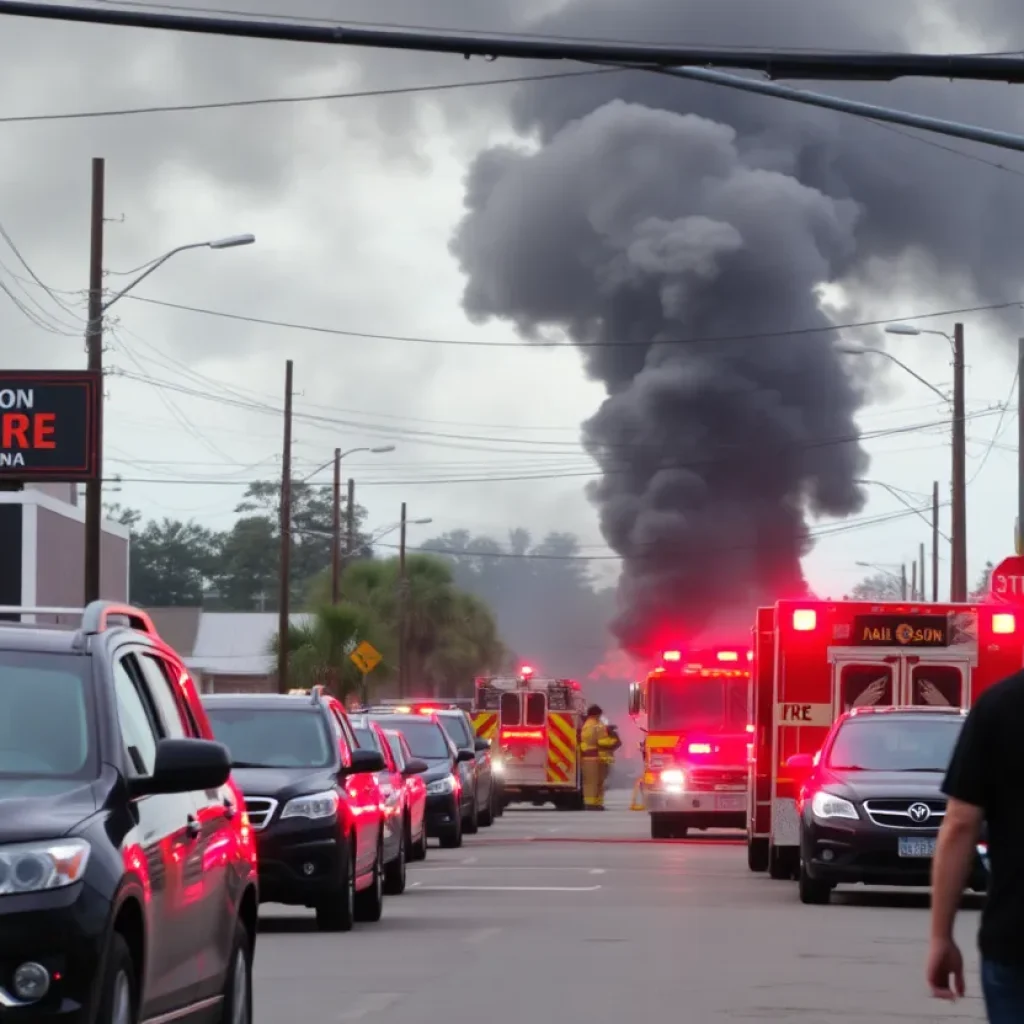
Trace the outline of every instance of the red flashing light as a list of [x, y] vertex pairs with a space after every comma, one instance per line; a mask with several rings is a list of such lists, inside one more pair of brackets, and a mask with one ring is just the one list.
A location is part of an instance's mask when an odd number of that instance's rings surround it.
[[676, 650], [664, 651], [662, 657], [664, 662], [680, 662], [682, 659], [682, 655], [681, 651]]
[[754, 660], [754, 655], [753, 651], [748, 651], [747, 654], [747, 660], [751, 662]]
[[534, 673], [534, 668], [528, 665], [523, 665], [520, 670], [520, 675], [525, 678], [531, 677]]
[[708, 743], [690, 743], [688, 747], [688, 754], [712, 754], [712, 746]]
[[719, 651], [717, 654], [717, 660], [725, 662], [734, 662], [739, 661], [739, 654], [735, 651]]
[[995, 613], [992, 617], [992, 630], [993, 634], [1007, 635], [1012, 634], [1016, 631], [1016, 624], [1015, 615], [1010, 613]]
[[755, 725], [751, 724], [747, 724], [746, 729], [747, 734], [754, 734], [756, 730], [755, 729]]
[[798, 609], [793, 612], [793, 630], [804, 632], [812, 631], [816, 628], [817, 620], [816, 611], [812, 609]]
[[544, 730], [533, 730], [510, 729], [501, 731], [500, 735], [501, 741], [512, 740], [525, 740], [540, 741], [545, 738], [545, 734]]

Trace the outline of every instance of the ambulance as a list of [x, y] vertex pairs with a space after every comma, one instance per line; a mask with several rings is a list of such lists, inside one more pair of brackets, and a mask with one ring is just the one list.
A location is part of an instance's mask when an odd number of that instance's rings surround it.
[[758, 610], [753, 635], [753, 755], [751, 759], [747, 831], [748, 865], [753, 872], [768, 871], [772, 878], [795, 878], [799, 868], [799, 819], [796, 800], [801, 782], [800, 755], [816, 755], [831, 725], [840, 714], [861, 707], [924, 706], [968, 709], [985, 689], [1024, 666], [1024, 618], [1005, 603], [943, 604], [788, 600]]
[[669, 650], [662, 653], [662, 664], [649, 673], [644, 682], [630, 684], [628, 711], [644, 732], [644, 803], [650, 817], [651, 838], [657, 839], [684, 838], [689, 829], [742, 829], [746, 828], [748, 773], [752, 727], [750, 723], [752, 651], [745, 645], [688, 650]]
[[471, 716], [478, 735], [491, 741], [493, 754], [499, 759], [504, 805], [526, 802], [539, 807], [549, 802], [564, 810], [581, 810], [583, 806], [582, 774], [579, 752], [579, 739], [586, 707], [580, 684], [574, 680], [539, 677], [529, 665], [520, 668], [517, 675], [480, 677], [475, 680], [475, 699]]

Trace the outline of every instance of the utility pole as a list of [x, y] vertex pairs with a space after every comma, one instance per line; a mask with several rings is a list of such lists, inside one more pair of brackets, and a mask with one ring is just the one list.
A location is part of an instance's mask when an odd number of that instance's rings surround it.
[[900, 577], [901, 585], [901, 600], [906, 601], [908, 597], [908, 585], [906, 564], [904, 562], [901, 566], [901, 573]]
[[958, 323], [954, 326], [953, 349], [954, 387], [953, 404], [952, 517], [951, 602], [966, 602], [967, 596], [966, 475], [965, 396], [964, 332], [962, 324]]
[[406, 537], [407, 507], [404, 501], [401, 506], [399, 553], [399, 602], [398, 633], [399, 655], [398, 676], [399, 698], [404, 697], [406, 693], [407, 669], [407, 603], [406, 554]]
[[918, 561], [919, 567], [919, 576], [918, 595], [921, 602], [927, 601], [925, 558], [925, 544], [921, 541], [919, 549], [919, 557]]
[[1024, 371], [1024, 336], [1018, 341], [1018, 508], [1015, 553], [1021, 553], [1024, 549], [1024, 403], [1020, 400], [1024, 393], [1024, 387], [1020, 382], [1024, 379], [1021, 375]]
[[934, 480], [933, 487], [932, 510], [932, 603], [938, 603], [939, 597], [939, 482]]
[[346, 528], [346, 566], [350, 563], [355, 553], [355, 499], [354, 494], [355, 482], [353, 478], [348, 478], [347, 485]]
[[92, 163], [90, 252], [89, 286], [86, 341], [88, 369], [99, 375], [96, 415], [96, 478], [87, 482], [85, 503], [84, 598], [85, 605], [100, 598], [102, 538], [103, 414], [104, 394], [103, 367], [103, 293], [105, 162], [103, 158], [93, 158]]
[[916, 602], [918, 598], [918, 566], [915, 558], [911, 565], [910, 601]]
[[331, 582], [331, 605], [337, 605], [339, 601], [340, 575], [340, 535], [341, 531], [340, 514], [340, 494], [341, 486], [340, 482], [341, 448], [336, 448], [334, 452], [333, 484], [332, 523], [332, 533], [331, 556], [332, 561]]
[[293, 403], [293, 361], [287, 359], [285, 377], [284, 428], [280, 501], [280, 536], [278, 662], [278, 689], [280, 693], [288, 693], [288, 642], [290, 619], [290, 570], [292, 509], [291, 488], [292, 411]]

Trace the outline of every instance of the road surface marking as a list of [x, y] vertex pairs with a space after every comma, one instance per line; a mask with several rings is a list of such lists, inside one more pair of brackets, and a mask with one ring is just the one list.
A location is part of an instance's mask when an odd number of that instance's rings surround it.
[[336, 1020], [344, 1022], [361, 1020], [371, 1014], [383, 1010], [392, 1005], [401, 998], [398, 994], [381, 993], [379, 994], [369, 994], [362, 997], [352, 1007], [338, 1015]]
[[582, 887], [545, 887], [523, 886], [489, 886], [467, 885], [421, 885], [421, 890], [444, 891], [478, 891], [501, 892], [587, 892], [599, 890], [603, 886], [597, 885]]
[[465, 859], [460, 862], [464, 865], [469, 865], [477, 863], [478, 858], [474, 856], [475, 857], [469, 857]]
[[601, 875], [605, 874], [605, 869], [596, 868], [594, 869], [590, 869], [588, 873], [592, 875]]
[[483, 942], [495, 936], [503, 930], [499, 927], [485, 927], [472, 932], [466, 937], [465, 941], [469, 944], [475, 944]]

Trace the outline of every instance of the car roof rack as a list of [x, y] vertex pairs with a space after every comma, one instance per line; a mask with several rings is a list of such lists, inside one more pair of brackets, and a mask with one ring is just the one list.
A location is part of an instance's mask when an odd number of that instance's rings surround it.
[[310, 703], [317, 705], [321, 704], [325, 690], [323, 685], [318, 684], [311, 687], [309, 692], [310, 696]]
[[34, 616], [38, 615], [59, 616], [75, 616], [81, 619], [80, 632], [84, 635], [95, 635], [125, 624], [111, 621], [113, 619], [124, 619], [128, 628], [156, 637], [158, 632], [150, 616], [143, 610], [125, 603], [103, 600], [96, 600], [83, 607], [71, 607], [0, 605], [0, 615]]

